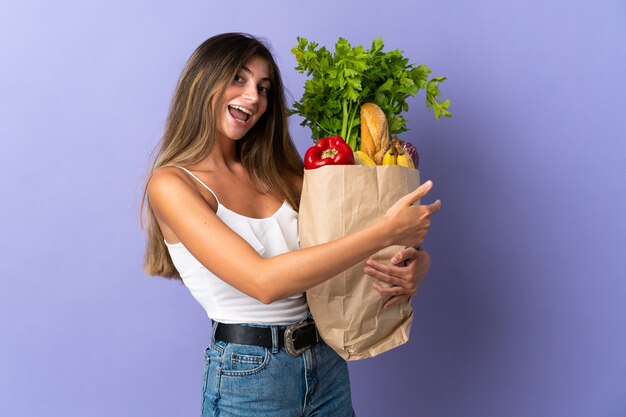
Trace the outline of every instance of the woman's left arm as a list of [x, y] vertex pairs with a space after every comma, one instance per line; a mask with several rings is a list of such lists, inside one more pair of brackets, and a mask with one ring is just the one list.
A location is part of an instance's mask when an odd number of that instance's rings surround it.
[[383, 296], [391, 297], [385, 303], [383, 308], [386, 308], [400, 301], [411, 297], [416, 294], [418, 288], [420, 283], [430, 268], [430, 258], [428, 252], [421, 248], [409, 247], [398, 252], [391, 258], [389, 266], [371, 259], [368, 260], [364, 272], [380, 281], [390, 284], [392, 286], [382, 286], [380, 282], [374, 281], [371, 285]]

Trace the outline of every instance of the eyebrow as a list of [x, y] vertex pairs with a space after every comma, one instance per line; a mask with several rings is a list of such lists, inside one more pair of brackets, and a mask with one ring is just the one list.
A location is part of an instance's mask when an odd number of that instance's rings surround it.
[[[247, 67], [244, 64], [242, 67], [242, 70], [250, 74], [253, 74], [251, 70]], [[260, 80], [262, 81], [266, 81], [271, 82], [271, 79], [269, 77], [265, 77]]]

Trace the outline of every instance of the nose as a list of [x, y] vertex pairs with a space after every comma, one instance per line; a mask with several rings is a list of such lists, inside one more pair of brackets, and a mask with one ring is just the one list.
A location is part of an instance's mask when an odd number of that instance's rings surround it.
[[253, 87], [249, 87], [244, 91], [243, 95], [244, 99], [245, 99], [252, 103], [256, 103], [258, 100], [258, 92], [256, 86], [251, 86]]

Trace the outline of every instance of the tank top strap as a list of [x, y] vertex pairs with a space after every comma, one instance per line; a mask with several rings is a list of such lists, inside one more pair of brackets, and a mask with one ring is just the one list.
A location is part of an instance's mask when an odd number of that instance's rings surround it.
[[179, 168], [184, 171], [206, 188], [215, 198], [219, 206], [221, 204], [217, 196], [213, 190], [201, 180], [194, 174], [192, 172], [185, 168], [181, 166], [177, 166], [175, 167]]

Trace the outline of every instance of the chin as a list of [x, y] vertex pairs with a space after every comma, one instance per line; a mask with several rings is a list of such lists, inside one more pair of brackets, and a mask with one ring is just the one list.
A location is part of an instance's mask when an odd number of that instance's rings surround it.
[[219, 135], [224, 138], [228, 140], [234, 141], [238, 141], [244, 138], [249, 132], [249, 130], [244, 131], [246, 132], [236, 131], [232, 131], [221, 129], [219, 129]]

